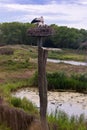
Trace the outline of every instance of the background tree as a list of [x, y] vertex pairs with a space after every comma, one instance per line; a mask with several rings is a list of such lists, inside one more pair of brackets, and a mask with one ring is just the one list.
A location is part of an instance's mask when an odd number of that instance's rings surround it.
[[[79, 48], [80, 45], [81, 47], [81, 43], [87, 41], [87, 30], [83, 29], [81, 29], [69, 28], [66, 26], [58, 26], [54, 24], [51, 24], [53, 25], [49, 25], [55, 30], [55, 35], [53, 37], [49, 37], [44, 40], [44, 46], [47, 47], [51, 47], [64, 48], [68, 48], [75, 49]], [[35, 25], [31, 25], [30, 23], [25, 23], [13, 22], [11, 23], [1, 23], [0, 26], [0, 44], [4, 43], [7, 44], [22, 44], [35, 45], [33, 46], [37, 45], [36, 40], [36, 38], [32, 37], [28, 37], [27, 34], [27, 29], [31, 28]]]

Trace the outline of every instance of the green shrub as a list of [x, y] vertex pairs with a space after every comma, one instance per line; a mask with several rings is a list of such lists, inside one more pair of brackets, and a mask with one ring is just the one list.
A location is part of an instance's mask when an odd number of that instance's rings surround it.
[[76, 75], [78, 74], [72, 74], [71, 76], [72, 78], [80, 81], [87, 82], [87, 73], [83, 74]]
[[[80, 74], [76, 75], [74, 74], [69, 77], [70, 76], [68, 76], [63, 72], [56, 72], [52, 73], [47, 73], [47, 80], [48, 86], [48, 90], [60, 89], [67, 90], [65, 89], [71, 90], [75, 90], [79, 92], [87, 91], [87, 74]], [[32, 84], [32, 85], [37, 86], [38, 84], [38, 73], [36, 72], [32, 78], [31, 80]]]
[[75, 90], [81, 92], [87, 90], [87, 81], [86, 83], [87, 79], [87, 78], [85, 74], [81, 75], [80, 74], [78, 75], [71, 75], [70, 77], [65, 74], [62, 72], [57, 72], [55, 73], [51, 73], [47, 74], [48, 86], [48, 88], [49, 90], [54, 89], [70, 89]]
[[54, 72], [56, 73], [51, 73], [47, 74], [48, 86], [49, 91], [51, 89], [64, 89], [66, 86], [66, 82], [67, 78], [64, 72]]

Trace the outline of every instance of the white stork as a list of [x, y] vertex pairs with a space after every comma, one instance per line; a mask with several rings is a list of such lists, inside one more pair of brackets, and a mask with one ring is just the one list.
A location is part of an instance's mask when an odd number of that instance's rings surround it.
[[31, 24], [34, 24], [32, 23], [37, 24], [37, 26], [44, 26], [44, 19], [42, 15], [40, 18], [36, 18], [31, 21]]

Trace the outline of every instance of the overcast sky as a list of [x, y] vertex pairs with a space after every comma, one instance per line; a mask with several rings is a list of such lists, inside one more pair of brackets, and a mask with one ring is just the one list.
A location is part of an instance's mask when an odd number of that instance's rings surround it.
[[45, 23], [49, 25], [52, 24], [57, 24], [59, 26], [66, 26], [70, 27], [87, 29], [87, 0], [0, 0], [0, 22], [11, 22], [15, 21], [22, 22], [31, 22], [32, 20], [33, 19], [37, 17], [43, 16], [45, 20]]

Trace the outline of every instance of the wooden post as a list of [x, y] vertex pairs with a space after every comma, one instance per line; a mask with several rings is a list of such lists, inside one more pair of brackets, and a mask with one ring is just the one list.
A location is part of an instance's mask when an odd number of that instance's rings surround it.
[[37, 46], [38, 44], [38, 85], [39, 91], [40, 107], [40, 115], [42, 130], [48, 130], [48, 126], [46, 117], [47, 107], [47, 86], [46, 71], [46, 65], [48, 50], [42, 48], [43, 40], [44, 37], [47, 37], [53, 35], [54, 31], [53, 30], [50, 26], [44, 25], [46, 26], [32, 28], [27, 31], [29, 32], [27, 32], [29, 36], [31, 36], [36, 37], [38, 41]]
[[47, 106], [47, 86], [46, 71], [46, 63], [48, 51], [42, 48], [42, 37], [39, 37], [38, 40], [38, 84], [39, 92], [40, 106], [40, 116], [41, 122], [42, 130], [48, 130], [48, 126], [46, 118]]

